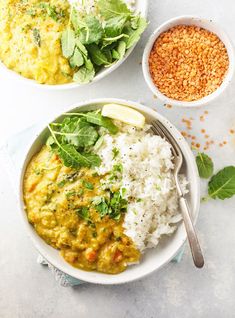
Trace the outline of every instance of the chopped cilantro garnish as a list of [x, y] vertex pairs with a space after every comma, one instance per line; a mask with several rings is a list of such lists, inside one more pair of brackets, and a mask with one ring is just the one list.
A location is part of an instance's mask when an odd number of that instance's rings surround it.
[[85, 180], [83, 180], [83, 184], [85, 188], [89, 190], [93, 190], [94, 189], [94, 185], [91, 183]]
[[118, 155], [119, 153], [119, 149], [115, 147], [112, 149], [113, 157], [114, 160]]

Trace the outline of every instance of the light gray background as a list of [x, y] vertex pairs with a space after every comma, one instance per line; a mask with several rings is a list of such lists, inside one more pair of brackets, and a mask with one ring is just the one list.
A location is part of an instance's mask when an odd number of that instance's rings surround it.
[[[202, 205], [197, 226], [205, 255], [206, 264], [203, 270], [197, 270], [193, 266], [188, 246], [180, 264], [169, 264], [163, 270], [137, 282], [118, 286], [97, 286], [88, 284], [74, 288], [64, 288], [59, 286], [48, 269], [36, 264], [37, 253], [25, 233], [18, 213], [15, 198], [5, 170], [1, 165], [0, 179], [0, 318], [29, 318], [33, 317], [66, 318], [88, 318], [157, 317], [190, 317], [229, 318], [235, 316], [235, 198], [225, 201], [212, 201]], [[144, 81], [140, 64], [144, 46], [151, 32], [160, 24], [168, 19], [179, 15], [188, 14], [211, 18], [219, 23], [228, 33], [233, 41], [235, 40], [235, 2], [231, 0], [179, 0], [175, 1], [163, 0], [155, 1], [150, 1], [149, 14], [150, 25], [134, 52], [120, 68], [108, 77], [93, 85], [76, 90], [57, 92], [41, 90], [14, 81], [5, 74], [0, 73], [0, 137], [2, 141], [13, 133], [19, 131], [37, 121], [57, 113], [74, 102], [89, 98], [106, 97], [118, 97], [140, 101], [168, 117], [179, 129], [183, 128], [181, 121], [182, 116], [194, 117], [193, 133], [199, 135], [200, 128], [206, 128], [217, 143], [225, 139], [230, 143], [222, 149], [215, 145], [209, 153], [215, 160], [217, 170], [227, 164], [235, 164], [235, 138], [228, 137], [228, 130], [235, 125], [235, 88], [233, 82], [223, 96], [211, 105], [201, 109], [188, 110], [170, 109], [165, 108], [154, 98]], [[203, 126], [198, 119], [205, 109], [210, 112]]]

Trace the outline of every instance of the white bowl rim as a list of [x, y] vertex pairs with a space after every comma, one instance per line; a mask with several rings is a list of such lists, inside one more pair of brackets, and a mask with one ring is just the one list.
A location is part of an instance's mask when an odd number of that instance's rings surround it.
[[[87, 282], [96, 284], [109, 285], [121, 284], [137, 280], [146, 276], [155, 271], [159, 270], [173, 259], [179, 252], [186, 240], [187, 236], [184, 229], [184, 233], [178, 242], [176, 250], [164, 260], [161, 265], [155, 267], [150, 270], [143, 273], [141, 271], [141, 263], [138, 265], [139, 267], [138, 275], [124, 280], [120, 278], [118, 274], [114, 275], [110, 275], [108, 274], [104, 276], [97, 272], [89, 272], [77, 269], [66, 263], [65, 267], [61, 266], [50, 254], [46, 252], [39, 242], [42, 240], [36, 233], [35, 237], [30, 233], [29, 228], [30, 224], [28, 222], [24, 208], [23, 193], [23, 181], [25, 170], [29, 160], [28, 155], [37, 140], [46, 127], [47, 126], [43, 124], [31, 138], [31, 140], [27, 147], [25, 158], [22, 164], [20, 177], [18, 181], [18, 197], [21, 215], [21, 219], [26, 229], [28, 235], [38, 252], [51, 264], [63, 272], [77, 279]], [[193, 175], [195, 186], [193, 190], [193, 195], [195, 199], [194, 206], [192, 207], [194, 216], [193, 222], [196, 223], [198, 217], [200, 204], [200, 186], [198, 174], [194, 156], [189, 146], [186, 141], [172, 123], [170, 122], [164, 117], [152, 109], [139, 103], [127, 100], [115, 98], [100, 98], [98, 99], [93, 99], [73, 104], [65, 109], [64, 112], [70, 112], [81, 107], [88, 107], [95, 104], [117, 103], [122, 105], [126, 105], [140, 111], [144, 111], [147, 115], [159, 120], [166, 126], [182, 145], [184, 152], [188, 156], [187, 161]], [[63, 112], [59, 112], [57, 116], [53, 116], [47, 123], [53, 122], [61, 117]]]
[[[0, 70], [2, 69], [3, 72], [7, 72], [12, 78], [25, 83], [31, 85], [35, 87], [44, 89], [49, 90], [65, 90], [84, 87], [85, 86], [90, 85], [102, 79], [107, 76], [114, 71], [130, 56], [137, 44], [138, 44], [139, 40], [132, 46], [132, 47], [128, 49], [123, 58], [115, 63], [109, 67], [105, 68], [102, 69], [100, 73], [97, 74], [91, 82], [85, 84], [81, 84], [74, 82], [62, 84], [48, 85], [50, 84], [41, 84], [32, 79], [27, 78], [10, 69], [7, 68], [1, 60], [0, 61]], [[149, 3], [148, 0], [144, 0], [144, 5], [140, 13], [142, 17], [147, 18], [148, 10]], [[142, 0], [138, 0], [141, 1], [142, 3]]]
[[[148, 40], [144, 50], [142, 61], [142, 68], [145, 80], [148, 86], [153, 93], [163, 102], [174, 106], [187, 107], [199, 107], [207, 104], [213, 101], [224, 92], [228, 85], [231, 81], [234, 73], [234, 51], [232, 43], [226, 32], [221, 27], [218, 23], [208, 19], [199, 16], [185, 15], [181, 15], [168, 20], [161, 24], [152, 34]], [[213, 25], [218, 31], [211, 31], [219, 37], [226, 47], [229, 58], [229, 67], [224, 79], [221, 85], [212, 93], [198, 100], [189, 102], [185, 101], [180, 101], [172, 99], [161, 93], [159, 89], [155, 86], [152, 80], [149, 70], [149, 66], [148, 61], [150, 53], [154, 43], [161, 33], [177, 24], [183, 24], [187, 25], [187, 20], [195, 21], [196, 26], [198, 21], [209, 25]], [[202, 26], [205, 29], [210, 31], [208, 27]], [[221, 37], [218, 33], [222, 34], [223, 40]], [[185, 22], [181, 21], [185, 19]]]

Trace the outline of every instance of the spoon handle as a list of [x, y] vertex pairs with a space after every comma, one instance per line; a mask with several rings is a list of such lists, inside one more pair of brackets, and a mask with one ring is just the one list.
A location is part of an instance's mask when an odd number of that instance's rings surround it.
[[195, 266], [199, 268], [202, 268], [204, 264], [204, 260], [202, 252], [200, 246], [191, 217], [190, 216], [189, 208], [186, 200], [182, 195], [179, 200], [179, 203], [181, 210], [188, 239], [192, 255]]

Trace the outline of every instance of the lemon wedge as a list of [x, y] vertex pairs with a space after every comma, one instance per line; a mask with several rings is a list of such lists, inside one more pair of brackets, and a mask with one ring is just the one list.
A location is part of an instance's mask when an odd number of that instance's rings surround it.
[[145, 122], [145, 117], [139, 112], [129, 107], [123, 105], [115, 104], [107, 104], [103, 106], [102, 111], [102, 116], [103, 116], [118, 120], [125, 123], [141, 128], [144, 126]]

